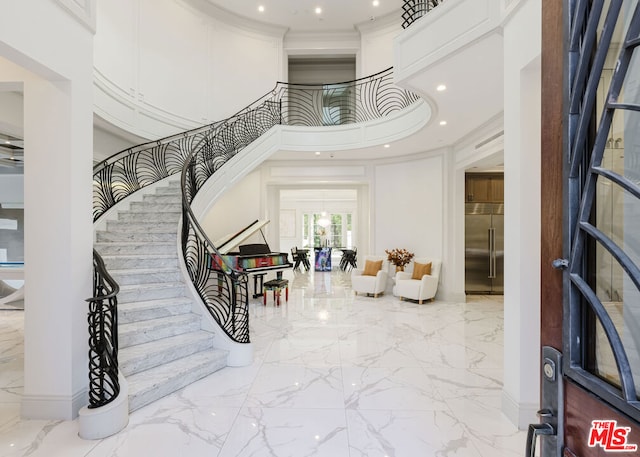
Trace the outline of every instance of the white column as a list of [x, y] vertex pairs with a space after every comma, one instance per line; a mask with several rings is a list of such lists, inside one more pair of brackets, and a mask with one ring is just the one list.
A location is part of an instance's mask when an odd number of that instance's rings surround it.
[[35, 77], [24, 84], [25, 116], [24, 130], [25, 136], [25, 345], [23, 416], [29, 418], [53, 418], [70, 419], [76, 416], [79, 408], [87, 404], [88, 365], [87, 298], [92, 295], [92, 222], [91, 209], [92, 143], [92, 101], [91, 82], [49, 81]]
[[22, 83], [24, 95], [24, 143], [25, 147], [24, 192], [25, 222], [25, 284], [24, 381], [22, 413], [25, 418], [72, 419], [87, 402], [88, 366], [87, 298], [92, 295], [92, 250], [93, 238], [92, 215], [93, 103], [93, 40], [92, 21], [96, 0], [43, 0], [39, 1], [12, 2], [11, 7], [3, 9], [3, 26], [0, 30], [0, 80]]
[[530, 423], [538, 421], [535, 414], [539, 404], [540, 328], [540, 120], [541, 113], [540, 102], [540, 0], [529, 0], [509, 22], [505, 27], [505, 107], [504, 111], [505, 145], [504, 159], [505, 167], [505, 231], [504, 354], [503, 413], [522, 430]]

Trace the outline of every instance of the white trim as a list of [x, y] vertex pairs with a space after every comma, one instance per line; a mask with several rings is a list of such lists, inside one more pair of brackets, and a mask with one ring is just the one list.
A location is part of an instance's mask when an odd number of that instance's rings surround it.
[[526, 430], [529, 424], [538, 422], [537, 414], [536, 413], [539, 408], [539, 404], [527, 403], [517, 403], [503, 388], [502, 393], [502, 411], [509, 420], [518, 427], [519, 430]]
[[72, 420], [76, 418], [80, 409], [88, 403], [88, 392], [86, 386], [73, 395], [30, 395], [25, 393], [22, 397], [21, 410], [22, 417], [29, 419]]
[[118, 397], [108, 404], [101, 407], [90, 409], [84, 406], [79, 412], [79, 433], [80, 438], [88, 440], [94, 440], [106, 438], [117, 433], [122, 430], [127, 426], [129, 419], [128, 385], [125, 379], [120, 372], [118, 376], [120, 387], [120, 391]]
[[70, 16], [94, 34], [96, 33], [96, 0], [56, 0], [57, 3], [68, 12]]

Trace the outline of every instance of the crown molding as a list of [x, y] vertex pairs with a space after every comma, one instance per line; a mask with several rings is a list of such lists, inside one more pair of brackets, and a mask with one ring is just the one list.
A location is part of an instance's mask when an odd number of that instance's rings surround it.
[[188, 5], [209, 16], [225, 24], [243, 29], [250, 32], [263, 34], [276, 37], [281, 38], [287, 33], [288, 27], [274, 25], [251, 19], [237, 14], [226, 9], [220, 7], [212, 3], [208, 0], [180, 0], [183, 4]]

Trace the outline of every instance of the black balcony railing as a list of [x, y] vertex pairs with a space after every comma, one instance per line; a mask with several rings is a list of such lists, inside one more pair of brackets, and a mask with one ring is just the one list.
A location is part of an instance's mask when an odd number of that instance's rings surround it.
[[206, 181], [239, 152], [274, 126], [280, 124], [302, 126], [330, 126], [375, 120], [405, 108], [419, 100], [419, 96], [393, 85], [393, 70], [389, 68], [377, 74], [345, 83], [322, 85], [299, 85], [279, 82], [272, 91], [228, 119], [209, 125], [123, 151], [98, 164], [94, 171], [94, 222], [118, 202], [140, 189], [180, 172], [183, 196], [183, 212], [181, 241], [184, 260], [191, 280], [210, 313], [231, 339], [240, 343], [249, 343], [247, 275], [243, 272], [235, 270], [223, 260], [200, 226], [191, 209], [191, 203]]
[[107, 271], [100, 255], [94, 250], [93, 254], [94, 272], [94, 296], [87, 300], [89, 304], [88, 322], [89, 330], [89, 408], [95, 408], [106, 405], [115, 399], [120, 391], [118, 376], [118, 338], [117, 315], [117, 294], [120, 288]]
[[402, 17], [403, 21], [402, 26], [404, 30], [414, 22], [445, 1], [446, 0], [405, 0], [402, 9]]

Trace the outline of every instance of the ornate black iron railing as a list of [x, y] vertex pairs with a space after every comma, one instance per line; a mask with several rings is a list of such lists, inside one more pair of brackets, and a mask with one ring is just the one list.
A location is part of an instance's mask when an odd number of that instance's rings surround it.
[[[568, 268], [565, 272], [564, 325], [564, 373], [571, 379], [636, 420], [640, 419], [638, 352], [634, 333], [638, 320], [632, 310], [637, 309], [640, 292], [640, 259], [637, 249], [637, 217], [640, 198], [640, 181], [637, 173], [636, 150], [627, 147], [622, 168], [612, 167], [606, 162], [608, 141], [612, 131], [626, 139], [637, 137], [637, 114], [640, 110], [635, 80], [629, 76], [636, 73], [640, 46], [640, 4], [621, 0], [601, 1], [577, 0], [569, 6], [564, 22], [569, 32], [565, 54], [565, 83], [567, 87], [565, 136], [565, 257]], [[625, 274], [624, 298], [619, 304], [624, 311], [623, 323], [615, 323], [604, 297], [598, 293], [595, 250], [598, 246], [609, 255], [612, 264], [617, 264]], [[620, 232], [612, 236], [610, 228], [596, 218], [599, 187], [603, 181], [610, 192], [624, 193], [615, 225]], [[599, 370], [598, 364], [610, 353], [614, 369], [605, 377]], [[617, 55], [609, 82], [603, 75], [606, 64], [611, 58], [611, 54]], [[620, 128], [613, 125], [615, 116], [625, 120]], [[598, 120], [598, 99], [605, 100]], [[596, 321], [604, 337], [597, 341]], [[608, 346], [601, 350], [597, 345]], [[599, 85], [604, 93], [599, 94]]]
[[100, 255], [94, 250], [93, 254], [94, 272], [94, 296], [87, 300], [89, 304], [88, 322], [89, 330], [89, 408], [95, 408], [106, 405], [115, 399], [120, 391], [118, 376], [118, 338], [117, 315], [117, 295], [119, 291], [119, 286], [108, 273]]
[[94, 221], [118, 202], [140, 189], [182, 170], [183, 212], [181, 240], [184, 260], [192, 282], [213, 317], [232, 340], [242, 343], [249, 342], [248, 323], [248, 294], [246, 274], [233, 268], [225, 262], [199, 225], [191, 210], [193, 198], [212, 175], [239, 152], [274, 126], [280, 124], [302, 126], [331, 126], [372, 120], [380, 118], [407, 107], [420, 99], [417, 95], [394, 86], [392, 67], [379, 73], [349, 82], [325, 85], [298, 85], [279, 82], [273, 90], [228, 119], [180, 134], [125, 150], [98, 164], [94, 173]]
[[414, 22], [445, 1], [446, 0], [405, 0], [402, 9], [402, 17], [403, 21], [402, 25], [403, 29], [407, 28]]

